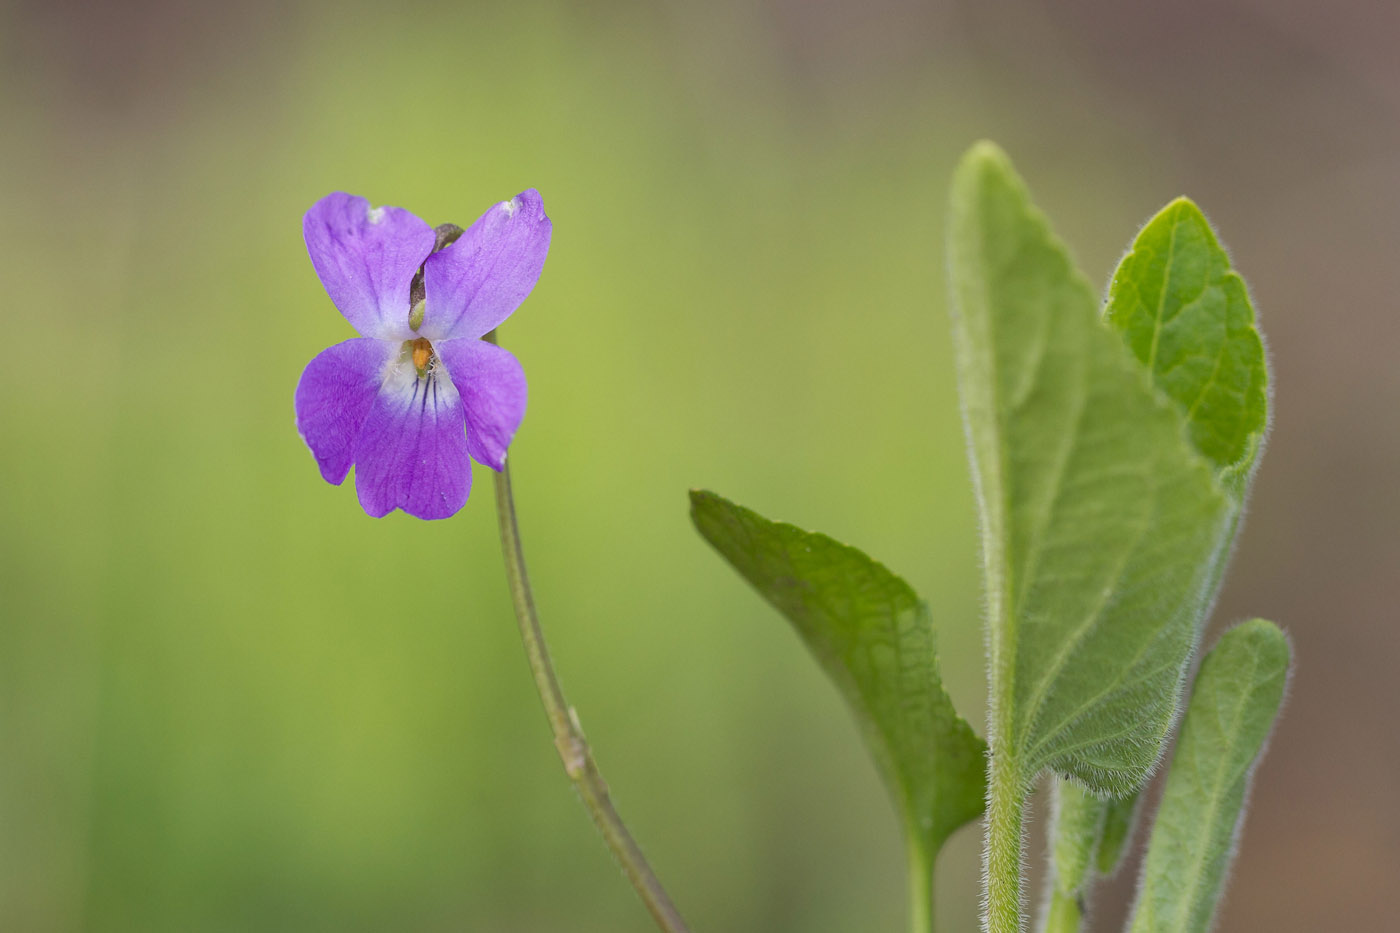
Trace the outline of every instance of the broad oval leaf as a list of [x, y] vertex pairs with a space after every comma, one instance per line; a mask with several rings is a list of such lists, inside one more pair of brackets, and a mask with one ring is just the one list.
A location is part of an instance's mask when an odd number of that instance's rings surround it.
[[934, 633], [929, 608], [904, 581], [860, 551], [823, 535], [766, 519], [711, 492], [691, 492], [692, 518], [701, 534], [759, 593], [789, 620], [852, 708], [887, 787], [895, 798], [908, 833], [930, 862], [949, 833], [983, 813], [985, 785], [985, 744], [955, 711], [938, 675]]
[[1210, 461], [1187, 442], [1182, 411], [1100, 317], [1098, 302], [1000, 150], [984, 142], [967, 154], [954, 178], [949, 246], [958, 375], [982, 525], [992, 677], [992, 743], [1027, 783], [1046, 767], [1074, 776], [1096, 792], [1124, 796], [1136, 790], [1154, 765], [1176, 713], [1182, 677], [1197, 637], [1198, 623], [1218, 583], [1240, 504]]
[[1249, 784], [1283, 699], [1291, 660], [1287, 637], [1271, 623], [1257, 618], [1228, 631], [1203, 661], [1183, 724], [1149, 842], [1130, 929], [1131, 933], [1202, 933], [1209, 929], [1228, 868], [1236, 850]]

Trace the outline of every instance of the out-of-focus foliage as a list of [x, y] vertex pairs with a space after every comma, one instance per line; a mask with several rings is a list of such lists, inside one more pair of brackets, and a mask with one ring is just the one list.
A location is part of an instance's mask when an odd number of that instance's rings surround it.
[[1094, 796], [1072, 781], [1059, 780], [1054, 783], [1054, 825], [1051, 854], [1055, 873], [1054, 882], [1058, 892], [1071, 897], [1077, 895], [1092, 878], [1095, 869], [1097, 853], [1105, 823], [1108, 801]]
[[1140, 807], [1141, 795], [1134, 795], [1128, 798], [1111, 798], [1107, 803], [1099, 841], [1095, 868], [1098, 874], [1110, 876], [1116, 872], [1132, 842]]
[[1051, 845], [1047, 867], [1047, 896], [1043, 905], [1039, 928], [1044, 931], [1080, 930], [1097, 876], [1113, 874], [1124, 855], [1131, 838], [1139, 794], [1123, 798], [1101, 798], [1091, 794], [1073, 780], [1057, 777], [1053, 781], [1053, 795], [1051, 799]]

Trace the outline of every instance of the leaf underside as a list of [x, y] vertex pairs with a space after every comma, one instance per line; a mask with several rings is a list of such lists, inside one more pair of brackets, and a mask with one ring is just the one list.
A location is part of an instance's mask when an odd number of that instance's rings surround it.
[[934, 633], [929, 608], [904, 581], [860, 551], [822, 535], [766, 519], [715, 494], [698, 490], [691, 493], [692, 519], [702, 535], [756, 590], [788, 619], [854, 711], [867, 745], [913, 839], [931, 859], [951, 832], [980, 815], [984, 809], [985, 744], [955, 711], [938, 677]]
[[[1134, 327], [1125, 339], [1104, 323], [1093, 292], [1036, 208], [1004, 155], [991, 144], [979, 144], [965, 158], [954, 179], [949, 247], [959, 381], [981, 517], [989, 614], [995, 742], [999, 753], [1013, 756], [1026, 782], [1048, 767], [1074, 777], [1096, 792], [1125, 796], [1137, 790], [1156, 761], [1177, 710], [1181, 679], [1197, 638], [1198, 624], [1216, 588], [1238, 514], [1244, 483], [1229, 480], [1256, 448], [1263, 421], [1252, 415], [1229, 420], [1227, 404], [1207, 389], [1192, 412], [1190, 379], [1168, 383], [1185, 370], [1162, 363], [1159, 378], [1130, 352]], [[1178, 354], [1206, 337], [1193, 312], [1175, 315], [1171, 341]], [[1235, 361], [1253, 359], [1230, 344], [1215, 381], [1236, 385]], [[1126, 262], [1115, 287], [1117, 295], [1147, 288]], [[1186, 249], [1167, 261], [1170, 282], [1178, 282], [1176, 264], [1195, 254]], [[1142, 314], [1119, 309], [1112, 320], [1124, 326]], [[1210, 454], [1242, 450], [1229, 464]], [[1208, 451], [1197, 448], [1196, 434], [1211, 439]], [[1257, 342], [1251, 315], [1242, 332]]]
[[1250, 780], [1283, 699], [1291, 655], [1286, 637], [1270, 622], [1257, 619], [1241, 624], [1225, 634], [1203, 661], [1183, 724], [1149, 842], [1130, 929], [1131, 933], [1202, 933], [1209, 929], [1238, 837]]

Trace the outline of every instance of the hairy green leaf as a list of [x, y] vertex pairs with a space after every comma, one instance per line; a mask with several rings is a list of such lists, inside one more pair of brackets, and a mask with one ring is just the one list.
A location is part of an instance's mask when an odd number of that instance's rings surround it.
[[768, 520], [711, 492], [691, 492], [692, 520], [705, 539], [782, 614], [787, 617], [854, 710], [868, 746], [914, 840], [930, 860], [953, 830], [979, 816], [984, 808], [985, 744], [956, 712], [939, 679], [932, 621], [927, 604], [900, 578], [858, 550], [823, 535]]
[[1074, 776], [1096, 792], [1125, 796], [1137, 790], [1158, 757], [1178, 707], [1181, 679], [1197, 637], [1198, 623], [1217, 585], [1240, 504], [1209, 460], [1188, 443], [1181, 406], [1153, 384], [1146, 369], [1101, 319], [1097, 301], [1000, 150], [984, 142], [968, 153], [954, 177], [949, 244], [958, 373], [980, 512], [989, 613], [994, 745], [1026, 783], [1047, 767]]
[[1095, 796], [1073, 781], [1058, 779], [1054, 782], [1053, 823], [1051, 850], [1053, 865], [1053, 883], [1060, 892], [1068, 896], [1077, 896], [1092, 879], [1099, 844], [1109, 801]]
[[1116, 873], [1131, 840], [1141, 797], [1140, 793], [1127, 798], [1111, 798], [1107, 802], [1096, 858], [1096, 870], [1098, 874], [1107, 877]]
[[1130, 933], [1203, 933], [1208, 930], [1240, 832], [1250, 780], [1283, 699], [1291, 655], [1285, 635], [1271, 622], [1257, 619], [1241, 624], [1225, 634], [1203, 662], [1195, 684], [1151, 834]]
[[1043, 933], [1071, 933], [1081, 928], [1083, 914], [1096, 876], [1111, 874], [1116, 868], [1130, 834], [1138, 796], [1127, 798], [1103, 798], [1090, 793], [1074, 781], [1056, 777], [1053, 786], [1052, 807], [1051, 864], [1047, 880], [1048, 890], [1040, 928]]
[[1267, 422], [1267, 374], [1263, 344], [1254, 324], [1254, 315], [1245, 286], [1201, 211], [1187, 198], [1177, 198], [1156, 215], [1140, 233], [1114, 275], [1105, 317], [1121, 333], [1136, 357], [1151, 373], [1155, 385], [1177, 404], [1185, 419], [1188, 437], [1197, 450], [1220, 470], [1245, 476], [1253, 465]]

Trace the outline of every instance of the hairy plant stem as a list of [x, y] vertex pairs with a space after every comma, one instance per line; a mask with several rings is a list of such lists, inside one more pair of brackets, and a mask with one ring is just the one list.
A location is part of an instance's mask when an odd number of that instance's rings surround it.
[[686, 925], [612, 803], [606, 784], [597, 766], [573, 708], [567, 702], [556, 675], [534, 603], [518, 529], [508, 464], [495, 478], [498, 522], [509, 587], [529, 666], [552, 731], [555, 744], [567, 774], [606, 843], [659, 928], [666, 933], [688, 933]]
[[926, 847], [914, 839], [911, 833], [907, 859], [909, 875], [909, 933], [935, 933], [935, 914], [934, 859], [927, 851]]
[[1022, 833], [1026, 794], [1025, 783], [1021, 775], [1019, 763], [1011, 759], [1000, 750], [994, 750], [990, 762], [984, 862], [986, 903], [983, 924], [984, 933], [1021, 933], [1023, 926], [1022, 897]]

